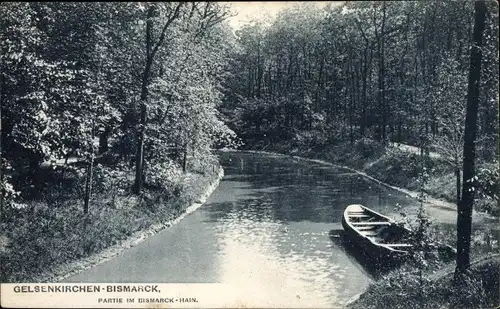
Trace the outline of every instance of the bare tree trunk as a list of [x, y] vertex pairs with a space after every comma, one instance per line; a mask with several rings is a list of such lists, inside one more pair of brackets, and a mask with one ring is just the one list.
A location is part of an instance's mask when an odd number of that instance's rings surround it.
[[380, 30], [380, 34], [377, 28], [376, 17], [376, 11], [374, 11], [373, 19], [376, 39], [377, 41], [378, 70], [378, 93], [377, 97], [379, 112], [382, 119], [379, 125], [379, 132], [378, 137], [379, 141], [385, 142], [386, 136], [387, 114], [388, 112], [386, 107], [385, 90], [385, 49], [384, 34], [385, 30], [386, 10], [385, 2], [382, 2], [382, 21]]
[[187, 142], [184, 146], [183, 153], [183, 159], [182, 164], [183, 172], [185, 173], [187, 170], [187, 156], [188, 148], [188, 144]]
[[455, 171], [456, 181], [456, 199], [457, 207], [459, 207], [460, 199], [461, 180], [461, 172], [460, 168], [456, 167]]
[[367, 117], [366, 113], [367, 99], [367, 82], [368, 68], [369, 64], [367, 59], [368, 49], [368, 44], [367, 42], [367, 46], [364, 51], [363, 56], [363, 60], [362, 81], [362, 110], [361, 114], [360, 133], [361, 137], [364, 137], [365, 133]]
[[85, 190], [84, 201], [84, 214], [87, 214], [89, 209], [89, 203], [91, 195], [92, 185], [93, 164], [94, 163], [93, 156], [92, 154], [87, 170], [87, 173]]
[[4, 96], [3, 95], [4, 87], [5, 81], [4, 83], [4, 78], [3, 63], [0, 63], [0, 70], [1, 68], [0, 75], [0, 220], [3, 220], [4, 212], [4, 200], [3, 179], [4, 175], [3, 174], [2, 150], [2, 114], [3, 100]]
[[259, 98], [261, 97], [262, 81], [263, 70], [261, 60], [261, 46], [260, 37], [257, 48], [258, 55], [257, 53], [257, 97]]
[[148, 88], [151, 72], [153, 59], [152, 50], [152, 35], [154, 7], [152, 5], [148, 10], [146, 25], [146, 65], [143, 73], [141, 90], [140, 123], [137, 134], [137, 141], [138, 141], [136, 153], [136, 168], [134, 189], [134, 193], [139, 194], [141, 191], [143, 183], [143, 174], [144, 152], [144, 143], [147, 112], [146, 102], [148, 98]]
[[465, 124], [464, 143], [463, 172], [463, 180], [462, 197], [459, 204], [457, 219], [457, 251], [455, 275], [463, 274], [470, 268], [470, 250], [473, 198], [474, 200], [473, 181], [475, 174], [474, 159], [475, 161], [475, 143], [477, 127], [477, 119], [479, 100], [479, 89], [482, 53], [481, 48], [486, 15], [487, 9], [484, 1], [475, 1], [475, 17], [473, 35], [473, 42], [471, 50], [467, 100], [467, 104]]
[[85, 189], [84, 200], [84, 214], [87, 214], [89, 209], [89, 203], [91, 195], [92, 185], [93, 168], [94, 162], [94, 144], [93, 146], [94, 138], [94, 124], [92, 124], [92, 131], [90, 141], [90, 157], [87, 172]]
[[388, 111], [386, 99], [385, 87], [385, 79], [386, 75], [385, 64], [385, 37], [384, 39], [385, 34], [386, 12], [386, 3], [384, 2], [382, 3], [383, 13], [381, 31], [381, 39], [382, 37], [381, 46], [381, 59], [380, 57], [381, 65], [381, 88], [380, 88], [382, 99], [382, 110], [383, 114], [382, 125], [382, 137], [384, 144], [387, 136], [386, 128], [388, 120]]

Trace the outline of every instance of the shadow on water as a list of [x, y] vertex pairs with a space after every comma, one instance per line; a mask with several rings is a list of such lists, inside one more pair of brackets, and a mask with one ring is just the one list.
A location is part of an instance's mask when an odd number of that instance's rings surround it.
[[358, 265], [373, 279], [376, 280], [380, 279], [381, 277], [397, 267], [398, 266], [392, 265], [382, 264], [377, 261], [370, 258], [363, 253], [363, 251], [358, 248], [352, 243], [347, 235], [344, 230], [340, 229], [334, 229], [329, 231], [329, 238], [339, 249], [343, 251], [353, 264]]

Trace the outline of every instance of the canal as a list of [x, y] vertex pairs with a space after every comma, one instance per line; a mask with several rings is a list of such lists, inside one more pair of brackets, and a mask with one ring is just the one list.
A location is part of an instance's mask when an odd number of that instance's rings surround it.
[[251, 153], [224, 152], [219, 155], [226, 174], [220, 185], [203, 206], [176, 224], [106, 262], [67, 279], [66, 282], [117, 282], [226, 283], [242, 287], [245, 291], [244, 295], [262, 307], [288, 306], [327, 307], [341, 307], [353, 296], [363, 291], [371, 280], [370, 275], [342, 248], [329, 238], [329, 230], [341, 229], [341, 219], [344, 207], [352, 203], [361, 203], [387, 214], [395, 214], [395, 205], [411, 206], [418, 202], [404, 194], [378, 184], [355, 173], [342, 169], [283, 156]]

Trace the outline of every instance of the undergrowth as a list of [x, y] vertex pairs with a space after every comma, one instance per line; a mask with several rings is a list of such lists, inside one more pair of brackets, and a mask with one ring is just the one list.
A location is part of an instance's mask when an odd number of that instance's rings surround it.
[[48, 267], [84, 257], [100, 251], [125, 239], [135, 232], [172, 219], [184, 212], [186, 207], [196, 201], [204, 191], [217, 177], [218, 168], [210, 168], [204, 173], [174, 173], [167, 169], [171, 175], [161, 175], [163, 180], [152, 178], [139, 197], [130, 193], [133, 179], [131, 170], [123, 169], [110, 169], [102, 166], [95, 169], [94, 178], [94, 192], [88, 214], [84, 214], [82, 208], [81, 193], [79, 187], [83, 181], [83, 175], [70, 174], [73, 179], [71, 188], [62, 188], [58, 186], [45, 190], [44, 195], [36, 200], [18, 204], [8, 209], [9, 212], [1, 223], [0, 244], [0, 282], [28, 282]]
[[486, 257], [479, 263], [473, 263], [470, 272], [455, 280], [452, 272], [437, 279], [433, 278], [431, 273], [427, 273], [421, 277], [418, 271], [414, 268], [400, 268], [388, 274], [383, 278], [370, 285], [366, 292], [358, 299], [347, 307], [353, 309], [362, 308], [371, 309], [394, 308], [461, 308], [466, 309], [493, 308], [500, 304], [499, 291], [500, 263], [498, 254]]

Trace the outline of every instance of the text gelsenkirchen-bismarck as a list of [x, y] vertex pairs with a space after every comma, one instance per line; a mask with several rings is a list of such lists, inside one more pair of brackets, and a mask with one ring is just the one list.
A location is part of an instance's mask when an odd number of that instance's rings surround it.
[[15, 293], [80, 293], [109, 292], [119, 293], [123, 292], [126, 293], [130, 292], [134, 293], [141, 292], [148, 292], [159, 293], [161, 292], [158, 287], [158, 285], [104, 285], [106, 286], [98, 285], [82, 285], [17, 285], [13, 288]]

